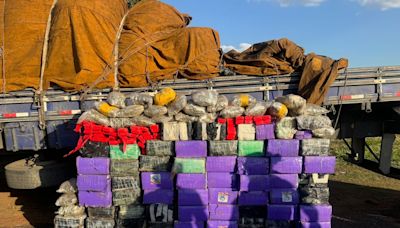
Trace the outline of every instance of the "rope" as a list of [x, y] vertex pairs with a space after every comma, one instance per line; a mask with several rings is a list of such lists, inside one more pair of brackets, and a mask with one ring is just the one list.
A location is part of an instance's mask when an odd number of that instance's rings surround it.
[[[338, 114], [335, 121], [334, 129], [336, 129], [337, 126], [339, 121], [342, 109], [343, 104], [343, 100], [341, 99], [341, 95], [339, 98], [340, 100], [340, 104]], [[345, 77], [344, 88], [342, 94], [342, 95], [345, 94], [346, 89], [348, 76], [348, 71], [346, 67], [345, 69]]]
[[[2, 88], [4, 96], [6, 93], [6, 77], [5, 60], [6, 62], [5, 55], [5, 27], [3, 24], [2, 39], [2, 73], [2, 77], [3, 83]], [[4, 0], [3, 5], [3, 22], [5, 25], [5, 14], [6, 4], [6, 0]]]
[[114, 90], [119, 90], [118, 72], [119, 66], [119, 43], [125, 22], [126, 19], [129, 12], [129, 10], [123, 17], [120, 23], [120, 24], [119, 28], [117, 32], [116, 39], [114, 47], [114, 52], [113, 50], [114, 56]]

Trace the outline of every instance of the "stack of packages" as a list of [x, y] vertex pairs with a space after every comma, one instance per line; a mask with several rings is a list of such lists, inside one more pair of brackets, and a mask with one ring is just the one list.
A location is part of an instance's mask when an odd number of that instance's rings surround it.
[[[77, 157], [77, 173], [78, 171], [77, 183], [79, 202], [81, 206], [97, 208], [110, 208], [112, 205], [111, 179], [110, 174], [110, 159], [105, 157], [89, 158]], [[89, 213], [89, 216], [86, 220], [86, 227], [96, 227], [100, 226], [105, 227], [114, 227], [115, 223], [114, 218], [93, 216]], [[88, 208], [88, 212], [92, 212], [92, 210]]]
[[57, 216], [55, 216], [54, 222], [55, 228], [71, 227], [78, 228], [83, 228], [86, 216], [85, 208], [77, 205], [78, 201], [76, 193], [77, 193], [76, 179], [74, 178], [61, 184], [57, 192], [63, 194], [56, 200], [56, 206], [60, 207], [57, 212]]
[[147, 141], [146, 148], [147, 154], [140, 156], [140, 160], [139, 165], [141, 173], [141, 177], [143, 193], [143, 204], [147, 205], [146, 212], [149, 220], [147, 227], [173, 227], [173, 213], [174, 205], [173, 207], [174, 193], [173, 176], [171, 173], [171, 162], [174, 155], [173, 146], [173, 142], [169, 141], [151, 140], [153, 141]]

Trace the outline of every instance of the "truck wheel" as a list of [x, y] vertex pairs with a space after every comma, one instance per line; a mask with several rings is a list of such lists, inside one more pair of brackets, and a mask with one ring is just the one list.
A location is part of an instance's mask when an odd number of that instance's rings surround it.
[[68, 162], [49, 161], [38, 162], [34, 165], [27, 165], [25, 158], [11, 163], [5, 166], [5, 173], [7, 184], [10, 188], [17, 189], [34, 189], [42, 187], [51, 187], [60, 185], [64, 181], [68, 179], [73, 175], [72, 170]]

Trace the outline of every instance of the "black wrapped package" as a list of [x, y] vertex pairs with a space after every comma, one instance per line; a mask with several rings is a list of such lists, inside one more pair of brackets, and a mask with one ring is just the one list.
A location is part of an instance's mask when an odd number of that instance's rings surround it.
[[145, 219], [116, 219], [116, 228], [146, 228], [146, 223]]
[[145, 215], [145, 207], [142, 205], [138, 205], [130, 204], [132, 205], [128, 205], [120, 206], [119, 209], [118, 214], [118, 218], [123, 219], [143, 219]]
[[174, 228], [174, 223], [170, 223], [158, 222], [148, 222], [147, 224], [147, 228]]
[[172, 160], [170, 156], [165, 156], [161, 157], [155, 156], [140, 156], [139, 160], [141, 161], [139, 163], [140, 171], [159, 171], [157, 172], [164, 171], [170, 171], [172, 166]]
[[188, 140], [193, 140], [193, 122], [188, 122], [187, 124], [187, 128]]
[[226, 140], [222, 141], [209, 141], [209, 155], [212, 156], [237, 156], [238, 154], [238, 141], [234, 140]]
[[150, 140], [146, 142], [146, 151], [147, 151], [146, 155], [153, 156], [174, 156], [174, 146], [173, 142], [169, 141], [154, 140]]
[[138, 175], [136, 176], [117, 177], [112, 177], [112, 191], [119, 190], [140, 190], [140, 180]]
[[193, 140], [202, 140], [203, 136], [203, 132], [202, 123], [197, 121], [198, 122], [193, 122], [192, 124], [192, 128], [193, 132], [192, 137]]
[[300, 191], [301, 201], [304, 204], [320, 205], [321, 204], [329, 204], [329, 188], [327, 187], [317, 188], [319, 187], [301, 187], [299, 193]]
[[90, 217], [99, 218], [108, 218], [112, 219], [115, 218], [115, 207], [99, 208], [92, 207], [88, 207], [87, 209], [89, 218]]
[[139, 161], [135, 159], [111, 159], [110, 172], [111, 176], [137, 176], [139, 172]]
[[265, 206], [256, 206], [252, 207], [246, 206], [243, 206], [239, 207], [239, 216], [240, 214], [239, 222], [239, 226], [242, 227], [264, 227], [265, 222], [266, 208]]
[[112, 197], [113, 205], [116, 206], [120, 206], [134, 204], [140, 204], [141, 202], [141, 190], [139, 189], [134, 189], [128, 190], [125, 189], [121, 190], [114, 190], [112, 193]]
[[97, 142], [89, 141], [78, 151], [81, 153], [82, 157], [90, 158], [99, 157], [109, 157], [110, 148], [108, 143], [104, 142]]
[[100, 228], [98, 227], [105, 228], [114, 228], [115, 224], [115, 223], [114, 219], [104, 218], [98, 218], [88, 217], [86, 220], [86, 228]]
[[172, 223], [174, 220], [173, 212], [174, 210], [173, 205], [157, 204], [152, 204], [146, 207], [146, 218], [147, 216], [149, 222], [154, 223], [158, 222], [167, 223]]
[[267, 228], [292, 228], [296, 227], [294, 223], [290, 221], [277, 221], [267, 220], [265, 226]]
[[215, 123], [211, 123], [207, 124], [206, 131], [207, 129], [207, 136], [208, 140], [219, 140], [217, 139], [218, 133], [218, 127], [216, 123], [214, 122]]
[[220, 140], [225, 140], [227, 135], [227, 128], [226, 124], [221, 124], [220, 129]]

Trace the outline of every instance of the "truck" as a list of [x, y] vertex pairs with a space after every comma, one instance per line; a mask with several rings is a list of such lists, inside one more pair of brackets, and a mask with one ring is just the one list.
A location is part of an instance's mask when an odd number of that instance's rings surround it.
[[[62, 156], [74, 147], [80, 135], [73, 131], [77, 120], [82, 113], [92, 108], [96, 101], [105, 100], [111, 89], [95, 90], [83, 93], [77, 92], [67, 92], [57, 88], [51, 88], [41, 95], [30, 89], [1, 94], [0, 105], [0, 147], [3, 152], [9, 152], [30, 151], [41, 156], [35, 156], [14, 162], [4, 167], [8, 186], [17, 189], [30, 189], [57, 185], [70, 176], [71, 167]], [[335, 81], [331, 86], [322, 106], [331, 111], [329, 115], [336, 130], [336, 138], [344, 140], [350, 151], [349, 156], [353, 162], [360, 164], [364, 161], [365, 150], [371, 152], [379, 163], [379, 168], [383, 174], [389, 174], [395, 136], [400, 130], [400, 66], [382, 66], [376, 67], [349, 68], [340, 71]], [[229, 97], [244, 93], [250, 94], [258, 100], [272, 100], [277, 97], [297, 92], [300, 73], [274, 76], [255, 76], [245, 75], [221, 76], [211, 79], [197, 81], [184, 79], [166, 80], [148, 87], [140, 88], [121, 88], [120, 92], [128, 95], [135, 92], [155, 92], [166, 87], [170, 87], [179, 92], [188, 95], [198, 90], [213, 89]], [[366, 137], [381, 137], [381, 149], [379, 157], [366, 142]]]

